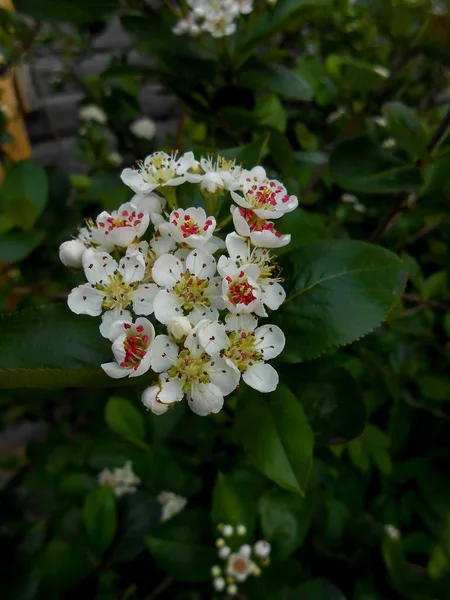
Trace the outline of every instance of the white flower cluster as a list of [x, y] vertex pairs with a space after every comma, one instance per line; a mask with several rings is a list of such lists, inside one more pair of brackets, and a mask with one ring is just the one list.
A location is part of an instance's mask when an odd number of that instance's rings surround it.
[[192, 36], [196, 36], [202, 33], [207, 33], [214, 37], [218, 38], [231, 35], [236, 31], [236, 20], [242, 14], [248, 14], [252, 12], [253, 8], [253, 0], [185, 0], [191, 10], [173, 27], [173, 32], [177, 35], [182, 35], [187, 33]]
[[[278, 384], [278, 373], [266, 361], [277, 357], [284, 348], [285, 338], [278, 326], [265, 323], [259, 326], [258, 319], [279, 308], [286, 298], [272, 250], [290, 243], [290, 235], [282, 235], [276, 229], [273, 221], [296, 208], [299, 200], [289, 194], [279, 181], [268, 178], [264, 169], [258, 166], [248, 171], [221, 157], [196, 160], [191, 152], [181, 155], [155, 152], [133, 168], [122, 171], [122, 179], [136, 194], [130, 201], [111, 213], [102, 212], [95, 221], [89, 221], [76, 238], [60, 245], [60, 259], [69, 267], [83, 269], [87, 282], [73, 289], [68, 298], [69, 308], [75, 313], [102, 317], [100, 333], [112, 342], [113, 361], [102, 365], [103, 370], [112, 378], [137, 377], [150, 369], [160, 374], [158, 382], [144, 391], [142, 399], [145, 406], [157, 414], [162, 414], [186, 396], [191, 410], [202, 416], [221, 411], [225, 397], [236, 388], [242, 375], [244, 382], [260, 392], [274, 391]], [[230, 217], [236, 230], [227, 235], [225, 241], [215, 236], [216, 220], [201, 208], [176, 208], [176, 188], [184, 184], [198, 186], [212, 212], [225, 200], [234, 200]], [[154, 323], [166, 326], [166, 333], [156, 336], [150, 316], [154, 317]], [[172, 211], [162, 215], [167, 200]], [[221, 254], [217, 261], [214, 255], [219, 250]]]
[[107, 116], [105, 112], [99, 107], [95, 105], [86, 105], [81, 107], [79, 111], [79, 118], [84, 121], [93, 121], [97, 122], [101, 124], [106, 124], [107, 120]]
[[163, 522], [171, 518], [181, 512], [185, 507], [187, 503], [187, 499], [170, 491], [163, 491], [158, 495], [157, 499], [161, 506], [161, 521]]
[[155, 123], [151, 118], [147, 117], [142, 117], [131, 123], [130, 128], [132, 134], [139, 138], [147, 140], [151, 140], [155, 135], [156, 131], [156, 127]]
[[219, 592], [225, 591], [230, 596], [236, 596], [238, 593], [238, 584], [245, 582], [250, 576], [259, 576], [261, 573], [261, 567], [267, 566], [270, 562], [271, 544], [264, 540], [259, 540], [252, 546], [240, 543], [239, 537], [245, 536], [247, 532], [245, 526], [241, 524], [236, 527], [226, 523], [226, 525], [219, 525], [218, 528], [223, 537], [219, 537], [216, 541], [219, 558], [226, 561], [224, 567], [218, 565], [214, 565], [211, 570], [214, 589]]
[[98, 480], [99, 484], [108, 486], [112, 489], [115, 496], [120, 497], [126, 494], [134, 493], [141, 481], [134, 473], [132, 469], [132, 462], [128, 460], [122, 468], [116, 468], [112, 470], [108, 469], [105, 469], [100, 472], [98, 476]]

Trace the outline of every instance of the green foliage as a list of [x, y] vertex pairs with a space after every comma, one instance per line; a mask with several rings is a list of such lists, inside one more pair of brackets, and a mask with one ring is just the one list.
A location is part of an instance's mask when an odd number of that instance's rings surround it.
[[116, 510], [114, 497], [111, 489], [105, 486], [99, 486], [87, 495], [83, 508], [83, 520], [89, 544], [95, 554], [100, 555], [108, 548], [112, 541], [116, 532], [117, 525]]
[[145, 435], [145, 425], [143, 416], [128, 400], [118, 397], [111, 397], [108, 401], [105, 408], [105, 418], [110, 429], [122, 437], [139, 445], [144, 443]]

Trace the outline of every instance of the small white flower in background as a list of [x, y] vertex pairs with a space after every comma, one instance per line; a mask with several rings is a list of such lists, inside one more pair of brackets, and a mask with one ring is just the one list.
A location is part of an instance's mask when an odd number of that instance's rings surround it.
[[223, 591], [224, 590], [226, 586], [226, 582], [224, 578], [219, 576], [214, 578], [213, 583], [214, 589], [219, 592]]
[[147, 117], [143, 117], [134, 121], [130, 126], [130, 130], [136, 137], [141, 138], [147, 140], [151, 140], [155, 135], [156, 131], [156, 127], [155, 123], [151, 118]]
[[87, 249], [82, 257], [83, 267], [88, 283], [80, 285], [72, 290], [68, 298], [68, 306], [74, 313], [92, 316], [98, 316], [104, 313], [100, 330], [103, 337], [108, 337], [111, 326], [117, 320], [131, 320], [131, 315], [128, 310], [131, 306], [137, 315], [149, 315], [153, 310], [153, 304], [158, 288], [155, 284], [141, 284], [145, 271], [145, 262], [141, 253], [137, 252], [124, 256], [118, 263], [106, 252]]
[[390, 71], [386, 68], [382, 66], [375, 66], [373, 69], [375, 73], [376, 73], [385, 79], [389, 77], [390, 73]]
[[236, 20], [240, 14], [245, 15], [253, 11], [253, 0], [222, 0], [219, 2], [216, 0], [188, 0], [187, 3], [191, 10], [173, 27], [173, 33], [180, 35], [187, 33], [192, 36], [196, 36], [203, 32], [207, 33], [214, 37], [218, 38], [230, 35], [234, 33], [236, 29]]
[[231, 584], [227, 586], [227, 591], [228, 595], [233, 596], [235, 596], [238, 592], [238, 588], [235, 584]]
[[[186, 181], [188, 177], [188, 172], [196, 161], [192, 152], [188, 152], [180, 156], [175, 152], [169, 155], [164, 152], [155, 152], [145, 158], [143, 162], [138, 162], [136, 168], [127, 168], [122, 171], [121, 177], [122, 181], [132, 189], [136, 193], [149, 193], [158, 188], [169, 186], [176, 186], [180, 185]], [[198, 181], [201, 176], [196, 176], [190, 175], [190, 180], [194, 181]]]
[[80, 108], [79, 113], [79, 118], [84, 121], [93, 121], [97, 122], [101, 124], [106, 124], [107, 120], [107, 116], [105, 112], [99, 107], [91, 104], [92, 105], [87, 105]]
[[162, 505], [161, 520], [163, 522], [171, 518], [182, 511], [185, 507], [187, 503], [187, 499], [185, 497], [181, 496], [169, 491], [163, 491], [158, 495], [157, 500]]
[[250, 557], [252, 553], [243, 552], [241, 548], [239, 552], [231, 554], [228, 558], [226, 572], [229, 577], [232, 577], [241, 583], [245, 581], [249, 576], [253, 574], [254, 564]]
[[347, 193], [343, 193], [345, 194], [342, 194], [340, 199], [345, 203], [355, 204], [358, 200], [357, 196], [356, 196], [353, 194]]
[[170, 254], [161, 255], [155, 262], [152, 271], [153, 280], [163, 289], [157, 293], [154, 303], [154, 310], [156, 319], [163, 324], [168, 325], [174, 318], [186, 316], [193, 325], [206, 318], [213, 320], [218, 319], [218, 309], [225, 308], [221, 295], [221, 277], [214, 277], [216, 270], [216, 263], [214, 257], [199, 249], [191, 251], [185, 261]]
[[396, 147], [396, 142], [394, 138], [388, 138], [382, 142], [382, 148], [387, 150], [392, 149]]
[[339, 107], [338, 109], [331, 113], [330, 113], [326, 119], [326, 123], [330, 124], [339, 119], [346, 114], [347, 110], [343, 107]]
[[112, 489], [116, 497], [120, 497], [126, 494], [134, 493], [141, 481], [133, 472], [131, 461], [127, 461], [123, 467], [111, 470], [109, 469], [105, 469], [100, 472], [98, 476], [98, 481], [100, 485], [106, 485]]
[[123, 157], [117, 152], [111, 152], [108, 156], [108, 160], [110, 164], [114, 166], [118, 166], [122, 164], [123, 160]]
[[231, 551], [230, 547], [226, 546], [222, 546], [219, 550], [218, 552], [218, 556], [223, 559], [227, 558], [231, 553]]
[[365, 205], [359, 202], [356, 202], [353, 206], [354, 210], [360, 213], [365, 213], [366, 211], [367, 210]]
[[233, 535], [234, 533], [234, 528], [230, 525], [224, 525], [223, 530], [222, 528], [222, 533], [224, 537], [229, 537]]
[[186, 210], [179, 208], [171, 212], [168, 222], [164, 221], [159, 227], [159, 231], [163, 234], [168, 235], [176, 242], [184, 245], [189, 248], [199, 248], [205, 245], [212, 236], [216, 226], [216, 221], [214, 217], [208, 217], [203, 208], [191, 208]]
[[226, 190], [236, 189], [239, 184], [239, 179], [242, 172], [242, 168], [236, 165], [234, 160], [228, 160], [221, 156], [217, 156], [216, 160], [211, 157], [201, 159], [200, 163], [203, 173], [200, 185], [201, 189], [210, 194], [214, 194]]
[[264, 540], [260, 540], [255, 543], [255, 544], [253, 548], [254, 551], [257, 556], [261, 558], [268, 558], [270, 555], [271, 551], [271, 547], [270, 543]]
[[374, 117], [373, 120], [375, 123], [381, 127], [386, 127], [387, 125], [387, 120], [385, 117], [379, 116], [378, 117]]
[[246, 535], [247, 531], [247, 529], [244, 524], [240, 524], [236, 527], [236, 531], [239, 536], [242, 536]]
[[150, 220], [150, 216], [148, 212], [140, 211], [131, 203], [126, 203], [119, 207], [119, 209], [110, 213], [104, 211], [96, 218], [95, 228], [92, 229], [92, 238], [99, 244], [104, 246], [107, 245], [121, 247], [126, 247], [133, 243], [137, 238], [141, 238], [147, 230]]
[[384, 525], [384, 530], [390, 539], [395, 540], [399, 540], [401, 537], [401, 533], [399, 529], [393, 525], [389, 524]]
[[113, 378], [119, 379], [127, 376], [132, 377], [140, 376], [148, 371], [150, 367], [150, 356], [149, 347], [155, 336], [155, 331], [153, 326], [144, 316], [136, 319], [135, 323], [128, 321], [118, 321], [112, 324], [109, 333], [109, 338], [113, 343], [111, 348], [115, 358], [115, 362], [105, 363], [101, 365], [106, 374]]

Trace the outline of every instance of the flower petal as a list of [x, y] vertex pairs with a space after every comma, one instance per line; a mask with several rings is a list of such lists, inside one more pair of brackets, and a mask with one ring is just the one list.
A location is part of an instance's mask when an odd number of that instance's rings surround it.
[[133, 204], [139, 209], [148, 212], [149, 214], [154, 213], [161, 213], [166, 203], [165, 199], [154, 193], [149, 193], [145, 194], [141, 193], [137, 193], [131, 200], [132, 204]]
[[213, 383], [208, 383], [204, 384], [197, 384], [193, 386], [191, 392], [187, 394], [188, 404], [192, 411], [201, 416], [206, 416], [212, 413], [218, 413], [223, 406], [224, 401], [223, 396], [218, 388]]
[[128, 321], [132, 322], [132, 317], [130, 311], [116, 308], [115, 309], [105, 312], [102, 317], [102, 322], [99, 328], [101, 335], [106, 338], [110, 337], [111, 328], [116, 321]]
[[119, 263], [119, 270], [122, 275], [125, 282], [130, 284], [141, 281], [144, 277], [145, 273], [145, 261], [141, 253], [138, 250], [137, 252], [128, 254], [121, 259]]
[[284, 348], [285, 344], [285, 337], [283, 331], [276, 325], [267, 324], [259, 327], [255, 330], [255, 348], [262, 352], [264, 360], [269, 360], [274, 358], [280, 354]]
[[258, 231], [252, 232], [248, 234], [250, 238], [252, 243], [255, 247], [272, 248], [277, 248], [285, 246], [289, 244], [291, 239], [291, 234], [286, 234], [278, 236], [268, 230]]
[[162, 374], [159, 381], [160, 385], [160, 389], [157, 395], [158, 401], [165, 404], [169, 404], [183, 400], [184, 394], [181, 384], [178, 378], [174, 378], [170, 377], [166, 374]]
[[258, 362], [250, 366], [248, 370], [244, 372], [242, 377], [246, 384], [258, 391], [265, 393], [274, 391], [277, 387], [279, 382], [279, 376], [275, 369], [269, 364], [262, 362]]
[[163, 372], [167, 370], [177, 361], [179, 348], [178, 345], [171, 341], [169, 337], [165, 335], [158, 335], [153, 341], [150, 347], [151, 359], [151, 368], [156, 372]]
[[152, 412], [157, 415], [163, 414], [169, 410], [170, 406], [160, 403], [157, 398], [157, 395], [160, 390], [160, 385], [156, 384], [144, 390], [141, 399], [144, 406]]
[[157, 259], [154, 264], [152, 270], [152, 275], [155, 282], [162, 287], [169, 288], [169, 289], [173, 288], [180, 279], [185, 267], [182, 261], [173, 255], [169, 254], [164, 254]]
[[213, 384], [216, 385], [224, 396], [230, 394], [238, 385], [240, 377], [240, 372], [231, 361], [223, 359], [219, 357], [213, 357], [209, 363], [205, 365], [205, 370], [208, 374]]
[[168, 290], [160, 290], [157, 294], [154, 300], [153, 306], [155, 318], [161, 323], [167, 325], [175, 318], [179, 316], [183, 316], [182, 303], [180, 298]]
[[149, 315], [153, 313], [154, 309], [154, 300], [161, 289], [155, 284], [150, 283], [141, 285], [132, 293], [133, 311], [138, 315]]
[[225, 327], [226, 331], [235, 331], [242, 330], [247, 332], [251, 332], [255, 330], [259, 321], [251, 314], [240, 314], [240, 315], [229, 313], [225, 318]]
[[217, 320], [219, 315], [217, 309], [210, 307], [206, 307], [202, 305], [196, 304], [193, 309], [187, 316], [189, 320], [193, 325], [197, 325], [200, 321], [206, 319], [212, 321]]
[[112, 257], [111, 255], [103, 251], [99, 251], [88, 249], [83, 254], [82, 262], [86, 278], [89, 283], [97, 283], [106, 280], [116, 272], [118, 266], [116, 261]]
[[210, 279], [216, 274], [216, 262], [213, 256], [200, 249], [196, 249], [189, 254], [186, 261], [186, 265], [190, 272], [192, 274], [202, 279]]
[[283, 287], [277, 282], [271, 282], [266, 284], [261, 285], [262, 291], [262, 301], [266, 306], [272, 310], [277, 310], [281, 305], [284, 301], [286, 297], [286, 293]]
[[114, 355], [116, 362], [120, 365], [125, 359], [126, 354], [124, 347], [124, 343], [127, 338], [127, 333], [123, 333], [115, 339], [112, 345], [112, 351]]
[[232, 259], [236, 262], [240, 261], [245, 263], [249, 261], [250, 255], [250, 249], [248, 243], [246, 239], [233, 232], [233, 233], [227, 235], [226, 240], [226, 246], [229, 254]]
[[67, 302], [71, 311], [77, 314], [83, 314], [91, 316], [96, 316], [100, 315], [102, 311], [103, 295], [95, 286], [88, 284], [83, 284], [73, 289], [69, 294]]
[[199, 330], [198, 335], [199, 340], [205, 351], [211, 356], [217, 354], [229, 345], [229, 340], [223, 324], [216, 321], [207, 324]]
[[122, 367], [116, 362], [105, 363], [101, 364], [101, 367], [108, 376], [112, 378], [117, 379], [123, 378], [129, 375], [130, 371]]

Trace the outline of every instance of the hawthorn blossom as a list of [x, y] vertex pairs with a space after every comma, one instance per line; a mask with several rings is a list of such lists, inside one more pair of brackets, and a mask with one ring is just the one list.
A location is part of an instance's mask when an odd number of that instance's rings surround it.
[[161, 255], [155, 262], [152, 271], [153, 280], [162, 288], [156, 295], [154, 301], [154, 313], [157, 320], [163, 324], [168, 325], [175, 317], [186, 316], [193, 325], [204, 319], [216, 320], [218, 316], [218, 309], [224, 308], [224, 303], [221, 297], [221, 278], [214, 276], [216, 272], [216, 263], [214, 257], [200, 249], [189, 252], [186, 260], [170, 254]]
[[271, 180], [266, 177], [263, 168], [258, 171], [246, 171], [242, 173], [239, 187], [239, 191], [229, 190], [234, 201], [241, 207], [248, 210], [252, 210], [260, 219], [276, 219], [281, 217], [286, 213], [295, 210], [298, 206], [298, 200], [296, 196], [289, 195], [283, 184], [276, 180]]
[[136, 137], [148, 140], [151, 140], [155, 135], [156, 131], [156, 127], [155, 123], [151, 118], [147, 117], [143, 117], [134, 121], [130, 126], [130, 130]]
[[139, 210], [147, 212], [151, 215], [155, 213], [157, 214], [161, 214], [165, 206], [166, 202], [165, 198], [162, 197], [155, 193], [152, 192], [148, 193], [139, 193], [135, 194], [131, 200], [131, 203]]
[[92, 229], [92, 237], [99, 245], [108, 245], [118, 247], [127, 247], [137, 239], [141, 238], [147, 230], [150, 220], [149, 212], [143, 211], [139, 211], [135, 205], [129, 202], [120, 206], [119, 209], [110, 213], [103, 211], [96, 219], [95, 225]]
[[185, 507], [187, 503], [187, 499], [185, 497], [181, 496], [169, 491], [162, 491], [157, 498], [158, 502], [162, 505], [161, 517], [161, 521], [163, 522], [171, 518], [181, 512]]
[[[244, 267], [249, 264], [255, 265], [260, 269], [257, 277], [256, 282], [261, 288], [261, 304], [266, 306], [272, 310], [277, 310], [285, 300], [286, 294], [284, 289], [279, 282], [281, 279], [276, 277], [277, 267], [268, 250], [264, 248], [256, 248], [252, 250], [247, 240], [234, 233], [226, 235], [226, 246], [230, 256], [221, 256], [218, 263], [219, 272], [226, 272], [230, 266], [235, 270]], [[263, 307], [259, 307], [259, 316], [268, 316]]]
[[101, 124], [106, 124], [107, 120], [107, 116], [105, 112], [99, 107], [91, 104], [81, 107], [79, 111], [79, 119], [86, 121], [93, 121], [97, 122]]
[[211, 354], [217, 353], [235, 366], [240, 372], [245, 383], [258, 391], [265, 393], [274, 391], [279, 384], [279, 376], [275, 369], [265, 361], [275, 358], [282, 352], [285, 344], [285, 337], [281, 329], [275, 325], [267, 324], [258, 327], [258, 320], [252, 315], [245, 314], [237, 315], [229, 314], [225, 319], [225, 326], [209, 323], [199, 327], [198, 338], [201, 345]]
[[242, 267], [238, 266], [234, 261], [227, 260], [223, 261], [219, 260], [218, 271], [223, 276], [222, 285], [222, 298], [227, 309], [232, 313], [240, 314], [243, 313], [247, 314], [254, 312], [258, 313], [262, 311], [261, 298], [261, 289], [257, 281], [260, 274], [260, 269], [255, 264], [247, 264]]
[[[174, 151], [170, 156], [164, 152], [158, 151], [146, 157], [144, 161], [138, 162], [136, 168], [127, 168], [122, 171], [121, 177], [122, 181], [132, 189], [136, 193], [149, 193], [158, 188], [169, 186], [176, 186], [180, 185], [186, 181], [188, 176], [188, 172], [195, 163], [195, 159], [192, 152], [188, 152], [180, 156]], [[190, 175], [190, 180], [197, 181], [199, 176]]]
[[282, 247], [288, 245], [291, 239], [291, 234], [282, 234], [276, 230], [273, 222], [259, 218], [252, 210], [231, 206], [230, 210], [232, 214], [233, 222], [236, 232], [241, 236], [249, 238], [251, 243], [256, 247], [270, 248], [272, 249]]
[[[229, 394], [236, 388], [239, 378], [239, 371], [224, 359], [217, 356], [213, 358], [207, 354], [197, 340], [197, 328], [194, 328], [187, 337], [182, 348], [164, 334], [156, 337], [151, 346], [151, 366], [153, 371], [161, 374], [156, 388], [155, 401], [164, 404], [172, 404], [182, 400], [185, 395], [192, 411], [201, 416], [219, 412], [224, 404], [224, 396]], [[143, 397], [144, 404], [148, 405]]]
[[186, 210], [179, 208], [171, 212], [169, 217], [169, 221], [162, 222], [159, 226], [159, 231], [164, 234], [169, 235], [175, 242], [185, 245], [190, 248], [199, 248], [211, 239], [216, 226], [216, 221], [214, 217], [208, 217], [204, 209], [192, 207]]
[[141, 482], [140, 478], [135, 475], [132, 469], [132, 465], [131, 461], [127, 461], [123, 467], [112, 470], [108, 469], [103, 469], [98, 475], [98, 481], [100, 485], [105, 485], [111, 488], [116, 497], [120, 497], [126, 494], [134, 493], [137, 489], [137, 487]]
[[82, 258], [85, 251], [86, 247], [81, 240], [77, 239], [73, 239], [62, 243], [59, 248], [59, 257], [62, 263], [67, 267], [76, 269], [81, 268], [82, 264]]
[[239, 184], [239, 179], [242, 172], [242, 168], [236, 165], [234, 160], [228, 160], [221, 156], [217, 156], [215, 160], [211, 157], [206, 158], [202, 157], [200, 163], [203, 173], [200, 185], [201, 190], [209, 194], [213, 194], [220, 193], [224, 190], [236, 189]]
[[95, 316], [103, 314], [100, 332], [104, 337], [108, 337], [110, 328], [115, 321], [122, 320], [131, 320], [131, 315], [128, 309], [132, 307], [136, 315], [147, 315], [153, 313], [153, 301], [159, 288], [154, 284], [141, 284], [146, 268], [144, 259], [141, 253], [135, 252], [124, 256], [118, 263], [106, 252], [87, 249], [83, 255], [82, 261], [84, 272], [88, 282], [73, 289], [68, 298], [68, 306], [74, 313]]
[[266, 559], [270, 556], [271, 551], [271, 547], [270, 543], [265, 540], [259, 540], [254, 544], [253, 549], [254, 552], [259, 558]]
[[244, 545], [239, 548], [238, 552], [230, 554], [227, 561], [226, 572], [227, 576], [233, 578], [240, 583], [244, 582], [249, 576], [253, 574], [256, 566], [251, 557], [251, 547], [247, 545]]
[[149, 347], [155, 336], [155, 331], [153, 325], [145, 318], [141, 317], [136, 319], [134, 324], [130, 321], [117, 321], [111, 326], [108, 337], [113, 342], [112, 349], [115, 358], [115, 362], [103, 363], [101, 367], [109, 377], [118, 379], [125, 377], [136, 377], [142, 375], [148, 371], [150, 367], [150, 356]]

